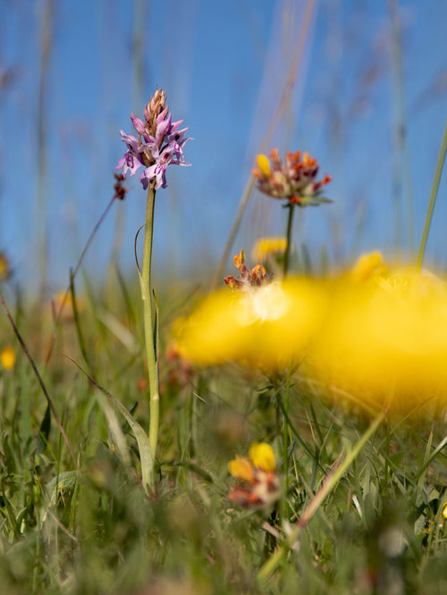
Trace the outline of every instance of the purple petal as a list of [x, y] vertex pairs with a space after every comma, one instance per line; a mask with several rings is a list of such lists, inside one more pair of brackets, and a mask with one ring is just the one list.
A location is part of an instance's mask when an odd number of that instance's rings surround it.
[[170, 133], [171, 123], [171, 114], [168, 116], [169, 117], [157, 124], [156, 133], [156, 140], [159, 141], [165, 134], [169, 134]]
[[144, 126], [144, 124], [142, 120], [134, 114], [133, 113], [129, 115], [131, 116], [130, 117], [133, 125], [138, 134], [142, 135], [147, 134], [147, 132]]

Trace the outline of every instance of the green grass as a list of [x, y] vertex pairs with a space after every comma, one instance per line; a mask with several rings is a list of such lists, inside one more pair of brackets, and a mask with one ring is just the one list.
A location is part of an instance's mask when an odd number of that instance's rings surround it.
[[[280, 403], [285, 394], [286, 377], [268, 378], [230, 366], [205, 370], [196, 369], [182, 377], [177, 361], [164, 358], [171, 321], [182, 301], [183, 289], [163, 302], [161, 326], [161, 424], [155, 488], [148, 498], [141, 484], [140, 450], [131, 426], [82, 370], [123, 404], [146, 431], [149, 425], [149, 407], [141, 382], [145, 377], [145, 361], [138, 293], [120, 278], [105, 298], [86, 291], [84, 308], [78, 311], [77, 323], [68, 319], [60, 325], [49, 366], [44, 361], [53, 326], [48, 309], [43, 311], [42, 323], [36, 328], [36, 310], [23, 308], [18, 328], [32, 354], [76, 458], [75, 466], [30, 365], [17, 345], [17, 361], [13, 370], [0, 372], [1, 431], [0, 436], [0, 582], [3, 594], [56, 593], [84, 594], [163, 593], [360, 593], [444, 593], [447, 587], [446, 528], [442, 514], [446, 500], [443, 419], [414, 415], [408, 420], [386, 419], [307, 524], [268, 582], [258, 582], [258, 573], [300, 517], [342, 452], [349, 453], [370, 425], [370, 420], [343, 401], [325, 398], [318, 386], [297, 376], [291, 377], [287, 432]], [[245, 457], [253, 440], [270, 442], [275, 450], [283, 488], [283, 495], [274, 510], [252, 511], [237, 508], [227, 500], [231, 481], [226, 463], [237, 454]], [[15, 341], [5, 316], [1, 320], [2, 337]], [[289, 444], [287, 462], [282, 454], [285, 435]]]

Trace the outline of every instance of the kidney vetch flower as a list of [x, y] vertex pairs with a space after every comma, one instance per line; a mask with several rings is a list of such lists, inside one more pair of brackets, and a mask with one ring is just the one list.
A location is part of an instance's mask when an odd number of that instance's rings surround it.
[[289, 204], [297, 204], [301, 207], [308, 206], [314, 206], [332, 201], [321, 196], [322, 188], [332, 180], [327, 173], [321, 181], [316, 180], [319, 168], [316, 158], [311, 158], [307, 152], [302, 155], [301, 150], [294, 153], [287, 153], [285, 164], [282, 160], [277, 148], [273, 148], [270, 153], [270, 158], [263, 154], [259, 154], [256, 159], [257, 166], [252, 172], [258, 182], [257, 186], [260, 191], [272, 197], [282, 199], [288, 199]]
[[239, 482], [232, 486], [229, 496], [230, 501], [244, 507], [251, 508], [261, 508], [270, 507], [279, 497], [280, 491], [278, 475], [276, 471], [276, 466], [275, 457], [271, 446], [266, 443], [260, 443], [254, 442], [249, 449], [249, 459], [236, 457], [237, 458], [229, 462], [228, 467], [230, 474]]

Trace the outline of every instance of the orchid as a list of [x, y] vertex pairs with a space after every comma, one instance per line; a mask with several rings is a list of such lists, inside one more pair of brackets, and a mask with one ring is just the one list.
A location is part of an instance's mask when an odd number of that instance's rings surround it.
[[172, 122], [172, 117], [169, 111], [169, 107], [165, 105], [166, 97], [163, 91], [157, 90], [152, 99], [144, 109], [145, 122], [134, 114], [130, 115], [133, 126], [139, 137], [134, 136], [121, 131], [122, 140], [127, 144], [127, 150], [124, 155], [119, 161], [116, 169], [121, 170], [124, 176], [130, 171], [131, 177], [143, 164], [145, 168], [140, 177], [140, 181], [146, 190], [151, 182], [155, 190], [167, 187], [166, 170], [169, 165], [189, 166], [184, 157], [183, 148], [185, 144], [191, 138], [185, 138], [186, 128], [178, 130], [183, 120]]

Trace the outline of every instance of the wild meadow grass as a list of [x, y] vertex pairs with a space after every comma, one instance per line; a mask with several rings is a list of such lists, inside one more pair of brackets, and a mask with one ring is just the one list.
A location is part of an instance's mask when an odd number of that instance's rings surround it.
[[[341, 398], [328, 398], [322, 385], [299, 377], [269, 377], [234, 365], [205, 369], [186, 365], [166, 347], [171, 316], [160, 320], [161, 363], [160, 382], [162, 389], [160, 439], [155, 482], [149, 495], [141, 485], [139, 447], [129, 424], [97, 387], [96, 382], [121, 402], [145, 429], [149, 427], [142, 321], [134, 306], [138, 301], [137, 287], [117, 276], [109, 281], [109, 292], [85, 296], [76, 322], [69, 308], [59, 327], [53, 354], [48, 366], [35, 359], [75, 456], [73, 461], [27, 360], [17, 347], [14, 367], [1, 370], [1, 549], [0, 578], [3, 593], [442, 593], [446, 584], [446, 531], [443, 512], [447, 499], [445, 487], [444, 418], [440, 410], [435, 418], [412, 415], [410, 419], [386, 418], [287, 551], [270, 579], [260, 583], [259, 572], [286, 539], [343, 453], [351, 452], [371, 423], [367, 415]], [[280, 501], [266, 509], [239, 508], [228, 500], [231, 481], [226, 464], [237, 455], [245, 457], [252, 441], [265, 441], [274, 448], [281, 487]], [[20, 332], [33, 352], [42, 352], [54, 329], [49, 306], [36, 329], [36, 310], [17, 312]], [[284, 418], [280, 404], [287, 390], [289, 394], [287, 458], [283, 456]], [[163, 300], [165, 313], [176, 312], [185, 289]], [[14, 338], [3, 316], [2, 335]]]

